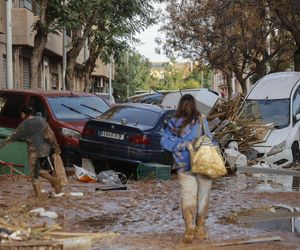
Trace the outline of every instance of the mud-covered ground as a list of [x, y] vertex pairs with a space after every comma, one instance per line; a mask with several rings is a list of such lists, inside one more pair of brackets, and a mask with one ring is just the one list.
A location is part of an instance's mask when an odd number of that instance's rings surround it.
[[[172, 179], [167, 181], [152, 180], [142, 181], [128, 181], [126, 190], [104, 191], [95, 191], [95, 184], [86, 184], [71, 178], [69, 183], [63, 190], [64, 196], [55, 198], [51, 197], [38, 201], [34, 198], [31, 183], [28, 178], [18, 177], [17, 181], [13, 181], [10, 177], [0, 177], [0, 222], [10, 222], [24, 227], [28, 226], [35, 228], [48, 226], [60, 226], [62, 232], [111, 232], [116, 233], [114, 237], [105, 237], [93, 241], [93, 249], [242, 249], [300, 249], [300, 238], [296, 233], [271, 230], [264, 230], [250, 227], [238, 222], [238, 214], [247, 214], [257, 210], [280, 205], [296, 208], [300, 208], [300, 193], [285, 188], [279, 183], [275, 183], [267, 180], [263, 182], [255, 177], [239, 174], [222, 178], [214, 182], [210, 200], [209, 217], [206, 223], [209, 236], [207, 240], [200, 242], [196, 240], [191, 244], [182, 244], [181, 239], [184, 227], [180, 206], [179, 187], [176, 176], [172, 174]], [[242, 240], [257, 239], [261, 237], [273, 237], [280, 236], [282, 240], [261, 243], [243, 244], [237, 244], [220, 247], [215, 246], [216, 244]], [[29, 215], [29, 211], [42, 206], [46, 211], [53, 211], [58, 214], [58, 218], [54, 219]], [[71, 192], [83, 192], [83, 197], [74, 197], [67, 195]], [[44, 190], [51, 192], [51, 188], [47, 182], [42, 182]]]

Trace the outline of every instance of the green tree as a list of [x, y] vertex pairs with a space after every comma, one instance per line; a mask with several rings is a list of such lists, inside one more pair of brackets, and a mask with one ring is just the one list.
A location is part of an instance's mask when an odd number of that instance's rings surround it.
[[137, 52], [138, 51], [128, 49], [127, 51], [123, 51], [119, 59], [116, 64], [115, 80], [113, 83], [114, 92], [118, 94], [122, 99], [132, 95], [136, 90], [145, 90], [149, 88], [148, 82], [150, 82], [151, 64], [148, 59], [147, 59]]
[[272, 21], [277, 25], [277, 30], [282, 28], [288, 31], [291, 35], [296, 44], [293, 57], [294, 61], [294, 67], [295, 71], [300, 71], [300, 0], [277, 0], [275, 1], [267, 0], [269, 9], [271, 10], [271, 14], [273, 13], [275, 14], [270, 16], [274, 18]]
[[201, 81], [196, 76], [196, 70], [191, 72], [189, 64], [177, 63], [174, 61], [170, 62], [172, 63], [168, 63], [164, 65], [163, 66], [163, 73], [161, 78], [156, 78], [152, 76], [151, 82], [150, 85], [151, 89], [158, 90], [173, 90], [193, 88], [197, 88], [201, 87]]
[[43, 55], [43, 52], [46, 46], [47, 42], [48, 34], [53, 33], [58, 33], [62, 28], [65, 24], [64, 21], [66, 18], [67, 14], [66, 10], [63, 5], [63, 1], [57, 0], [37, 0], [36, 3], [39, 7], [40, 11], [37, 21], [34, 23], [33, 30], [37, 32], [34, 37], [34, 44], [32, 54], [30, 61], [30, 88], [38, 88], [38, 79], [40, 72], [40, 66]]
[[[278, 28], [278, 32], [274, 32], [276, 26], [271, 20], [271, 13], [268, 13], [266, 1], [247, 1], [217, 0], [204, 1], [190, 0], [183, 1], [177, 0], [168, 0], [167, 10], [168, 14], [165, 25], [162, 29], [166, 34], [166, 43], [162, 46], [167, 54], [179, 54], [186, 58], [193, 58], [199, 61], [203, 64], [209, 64], [213, 69], [217, 69], [221, 71], [228, 77], [234, 72], [239, 81], [244, 92], [247, 90], [246, 85], [247, 79], [251, 77], [255, 74], [260, 77], [271, 71], [278, 71], [289, 60], [294, 49], [294, 42], [289, 35]], [[230, 85], [228, 87], [230, 91]]]
[[107, 61], [108, 56], [119, 53], [125, 47], [124, 44], [134, 39], [134, 34], [148, 26], [153, 20], [151, 16], [153, 9], [151, 4], [151, 0], [100, 0], [72, 0], [68, 2], [69, 19], [73, 20], [72, 35], [72, 40], [69, 51], [67, 53], [67, 62], [66, 85], [69, 90], [73, 87], [74, 77], [74, 71], [76, 60], [86, 41], [88, 40], [88, 45], [91, 51], [90, 56], [85, 65], [86, 79], [85, 89], [89, 89], [90, 79], [90, 75], [94, 68], [96, 59], [100, 56]]

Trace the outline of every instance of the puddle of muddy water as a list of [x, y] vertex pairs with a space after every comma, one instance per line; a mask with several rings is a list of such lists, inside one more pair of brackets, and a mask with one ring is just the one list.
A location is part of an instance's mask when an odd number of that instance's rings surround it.
[[300, 177], [295, 177], [287, 175], [273, 174], [269, 174], [263, 173], [265, 174], [253, 174], [253, 177], [257, 179], [258, 183], [257, 182], [255, 187], [254, 185], [254, 190], [261, 191], [299, 191]]
[[263, 191], [271, 190], [282, 191], [290, 191], [294, 190], [292, 188], [293, 177], [291, 176], [282, 175], [268, 174], [261, 174], [254, 176], [256, 177], [262, 182], [258, 184], [256, 188], [256, 190]]
[[270, 210], [258, 210], [253, 214], [246, 216], [240, 218], [247, 227], [251, 227], [259, 229], [266, 231], [274, 232], [276, 231], [285, 232], [300, 233], [300, 217], [291, 217], [291, 213], [289, 216], [289, 213], [295, 212], [299, 212], [300, 209], [278, 206], [279, 207], [274, 207]]
[[110, 215], [111, 216], [104, 215], [102, 216], [98, 216], [86, 218], [81, 220], [77, 222], [72, 225], [73, 228], [78, 228], [83, 229], [83, 228], [89, 231], [90, 232], [97, 232], [102, 231], [108, 227], [110, 227], [116, 223], [119, 217]]

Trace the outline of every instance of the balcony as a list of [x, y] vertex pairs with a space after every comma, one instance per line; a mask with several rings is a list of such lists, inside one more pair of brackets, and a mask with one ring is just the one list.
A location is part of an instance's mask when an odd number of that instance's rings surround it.
[[[16, 45], [33, 47], [34, 37], [35, 33], [32, 29], [33, 25], [37, 18], [28, 8], [13, 8], [12, 11], [12, 35], [13, 45]], [[49, 34], [46, 49], [55, 54], [62, 57], [62, 36], [54, 34]]]
[[[39, 13], [39, 9], [32, 5], [32, 1], [25, 0], [23, 1], [19, 1], [18, 7], [12, 8], [12, 35], [13, 45], [33, 47], [35, 31], [32, 31], [33, 26], [38, 17], [33, 14], [35, 13]], [[48, 37], [45, 53], [46, 56], [56, 56], [63, 57], [63, 39], [62, 32], [58, 34], [49, 34]], [[84, 60], [86, 60], [89, 55], [87, 48], [83, 48], [80, 53], [76, 61], [80, 64], [83, 64]], [[67, 36], [67, 44], [71, 43], [71, 39]], [[109, 70], [107, 66], [107, 78], [109, 75]], [[1, 20], [0, 22], [0, 34], [1, 32]], [[101, 66], [101, 74], [102, 76], [103, 71]], [[0, 8], [2, 2], [0, 1]], [[1, 14], [2, 9], [1, 7], [0, 14]]]
[[[102, 61], [101, 63], [101, 60], [97, 59], [95, 68], [93, 73], [91, 74], [94, 76], [104, 76], [108, 78], [109, 78], [109, 63], [108, 65], [104, 65]], [[114, 72], [115, 66], [113, 63], [112, 68], [112, 79], [114, 79]]]

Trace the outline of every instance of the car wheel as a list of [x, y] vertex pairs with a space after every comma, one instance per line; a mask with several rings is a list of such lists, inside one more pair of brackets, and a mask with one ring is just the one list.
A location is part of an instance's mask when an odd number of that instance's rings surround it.
[[298, 142], [294, 142], [291, 148], [293, 157], [293, 164], [298, 163], [300, 162], [300, 151]]

